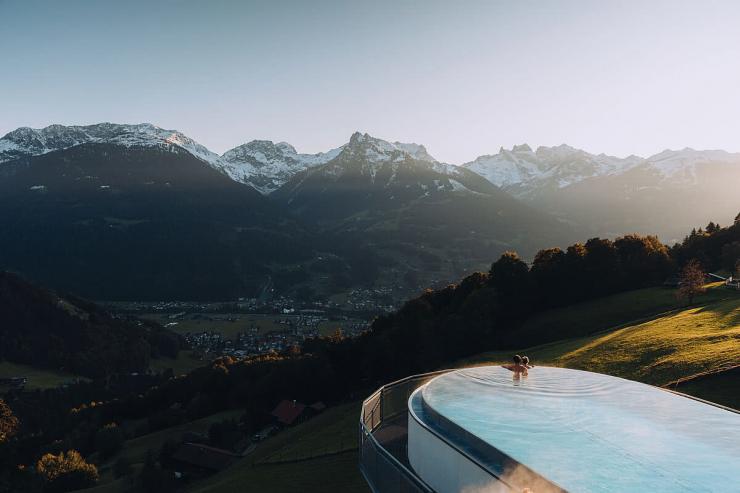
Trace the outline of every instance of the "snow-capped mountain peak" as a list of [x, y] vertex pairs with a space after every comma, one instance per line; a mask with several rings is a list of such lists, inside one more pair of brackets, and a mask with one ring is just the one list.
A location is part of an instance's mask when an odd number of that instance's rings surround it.
[[547, 188], [562, 188], [591, 177], [605, 175], [627, 170], [645, 160], [641, 158], [633, 157], [622, 159], [601, 154], [593, 155], [565, 144], [552, 147], [540, 146], [535, 152], [526, 144], [514, 146], [510, 152], [502, 148], [498, 154], [491, 156], [482, 156], [462, 166], [480, 174], [496, 185], [509, 190], [518, 195], [526, 195]]
[[[373, 168], [380, 164], [390, 162], [400, 162], [411, 159], [433, 163], [437, 162], [428, 153], [424, 146], [417, 144], [393, 143], [373, 137], [366, 133], [354, 132], [346, 144], [326, 152], [314, 154], [301, 154], [291, 145], [285, 142], [276, 143], [264, 140], [251, 141], [228, 151], [221, 156], [222, 167], [227, 174], [237, 181], [248, 183], [263, 193], [268, 194], [279, 188], [293, 176], [307, 169], [327, 164], [336, 158], [343, 163], [359, 163], [363, 166]], [[374, 170], [368, 169], [369, 173], [374, 174]]]
[[375, 163], [380, 163], [392, 161], [402, 161], [411, 155], [397, 146], [387, 141], [373, 137], [366, 133], [355, 132], [351, 137], [348, 144], [343, 148], [342, 157], [345, 159], [353, 159]]
[[323, 164], [335, 158], [341, 152], [342, 147], [315, 154], [301, 154], [291, 145], [285, 142], [281, 142], [276, 144], [268, 140], [254, 140], [227, 151], [221, 157], [221, 167], [234, 180], [251, 185], [263, 193], [270, 193], [278, 188], [295, 174], [305, 169]]
[[149, 123], [131, 124], [100, 123], [86, 126], [51, 125], [40, 129], [23, 127], [10, 132], [0, 140], [0, 163], [26, 156], [34, 156], [85, 144], [108, 144], [126, 147], [151, 147], [187, 152], [229, 176], [236, 181], [250, 185], [267, 195], [278, 188], [294, 175], [306, 169], [328, 163], [342, 153], [360, 153], [364, 160], [373, 163], [393, 161], [403, 161], [409, 158], [430, 163], [437, 163], [423, 145], [397, 142], [393, 143], [358, 132], [352, 135], [348, 143], [328, 151], [314, 154], [299, 153], [292, 145], [286, 142], [275, 143], [268, 140], [254, 140], [234, 148], [219, 156], [181, 132], [161, 128]]
[[669, 150], [665, 150], [647, 159], [652, 169], [657, 172], [665, 178], [678, 178], [679, 176], [686, 180], [695, 178], [697, 167], [703, 164], [712, 163], [724, 164], [733, 163], [740, 163], [740, 153], [731, 153], [721, 150], [708, 150], [698, 151], [688, 147], [679, 151]]
[[432, 162], [433, 163], [438, 162], [435, 158], [428, 153], [427, 149], [423, 145], [414, 143], [402, 143], [397, 141], [392, 144], [404, 151], [410, 155], [415, 159], [422, 161]]
[[667, 150], [646, 159], [632, 154], [624, 159], [603, 154], [595, 155], [564, 144], [552, 147], [539, 147], [534, 153], [528, 145], [522, 144], [509, 150], [501, 149], [498, 154], [482, 156], [473, 161], [461, 165], [483, 176], [491, 182], [519, 196], [529, 196], [544, 190], [553, 190], [567, 187], [591, 178], [620, 175], [638, 167], [662, 179], [685, 184], [695, 181], [698, 167], [709, 163], [720, 164], [740, 163], [740, 154], [734, 154], [719, 150], [709, 150], [699, 151], [689, 148], [678, 151]]
[[372, 136], [367, 133], [354, 132], [345, 148], [345, 152], [354, 157], [361, 157], [372, 163], [379, 163], [391, 161], [402, 161], [408, 158], [431, 163], [438, 162], [427, 151], [423, 145], [412, 143], [391, 142], [378, 138]]
[[181, 149], [218, 168], [219, 156], [180, 132], [173, 130], [166, 130], [149, 123], [131, 124], [100, 123], [86, 126], [77, 126], [51, 125], [41, 129], [22, 127], [6, 134], [0, 141], [0, 163], [24, 156], [35, 156], [84, 144], [95, 143], [103, 143], [131, 147], [157, 147], [169, 149], [176, 148]]

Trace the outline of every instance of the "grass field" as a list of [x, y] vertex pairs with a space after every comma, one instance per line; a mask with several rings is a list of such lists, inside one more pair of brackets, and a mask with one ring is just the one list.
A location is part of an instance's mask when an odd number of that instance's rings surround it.
[[170, 358], [164, 357], [156, 359], [152, 359], [150, 362], [150, 367], [152, 370], [160, 372], [170, 368], [172, 369], [175, 375], [186, 374], [197, 368], [207, 365], [210, 362], [193, 357], [193, 352], [189, 350], [181, 350], [178, 354], [178, 358]]
[[[214, 493], [239, 491], [304, 492], [336, 491], [359, 492], [368, 491], [357, 467], [357, 439], [360, 402], [353, 402], [330, 408], [306, 422], [284, 430], [262, 442], [248, 455], [226, 470], [212, 477], [188, 485], [188, 492]], [[83, 491], [94, 493], [122, 493], [133, 489], [130, 479], [113, 480], [111, 467], [119, 457], [127, 457], [138, 470], [145, 459], [149, 449], [158, 451], [167, 440], [180, 438], [185, 431], [206, 433], [212, 423], [226, 419], [238, 418], [242, 411], [226, 411], [186, 424], [142, 436], [125, 442], [123, 450], [100, 467], [101, 485]]]
[[[354, 402], [330, 408], [309, 421], [283, 431], [259, 444], [253, 452], [228, 469], [199, 483], [192, 484], [187, 490], [191, 493], [265, 492], [284, 493], [339, 491], [351, 493], [369, 491], [358, 469], [357, 439], [360, 402]], [[273, 463], [277, 460], [297, 460], [293, 462]], [[315, 454], [327, 454], [308, 459], [304, 458]], [[344, 452], [332, 453], [344, 449]]]
[[311, 460], [285, 464], [276, 464], [242, 467], [238, 464], [226, 471], [224, 475], [214, 477], [209, 484], [197, 489], [189, 490], [195, 493], [231, 493], [235, 492], [306, 493], [341, 492], [349, 493], [370, 491], [359, 471], [357, 450], [353, 450], [342, 454], [321, 457]]
[[78, 377], [70, 373], [56, 370], [41, 369], [26, 365], [17, 364], [5, 361], [0, 363], [0, 378], [21, 377], [27, 377], [27, 382], [26, 389], [31, 390], [52, 388], [77, 379]]
[[[524, 340], [555, 341], [592, 334], [638, 319], [653, 316], [660, 313], [677, 309], [679, 304], [676, 298], [676, 290], [660, 287], [629, 291], [541, 313], [530, 318], [520, 330], [520, 337]], [[707, 291], [696, 298], [695, 305], [705, 304], [733, 296], [734, 291], [729, 291], [720, 283], [707, 284]]]
[[[714, 402], [723, 403], [740, 410], [740, 367], [692, 380], [682, 382], [677, 385], [671, 385], [669, 388], [706, 400]], [[735, 396], [730, 398], [727, 396]]]
[[[484, 353], [458, 362], [460, 366], [508, 362], [513, 352], [529, 355], [534, 364], [552, 365], [593, 371], [632, 379], [655, 385], [665, 385], [676, 380], [707, 372], [714, 372], [729, 368], [740, 363], [740, 297], [732, 292], [712, 290], [703, 301], [701, 306], [674, 311], [648, 321], [635, 323], [594, 335], [574, 338], [514, 351]], [[671, 388], [734, 407], [740, 407], [740, 395], [738, 391], [737, 373], [720, 374], [690, 381]], [[715, 299], [730, 295], [722, 302]], [[614, 301], [608, 299], [607, 306]], [[591, 307], [598, 308], [596, 302]]]
[[244, 412], [240, 410], [230, 410], [219, 413], [194, 421], [141, 436], [125, 442], [122, 451], [108, 462], [111, 464], [119, 457], [124, 457], [130, 460], [132, 464], [143, 463], [146, 458], [148, 450], [153, 450], [158, 452], [162, 445], [169, 440], [179, 440], [184, 432], [191, 432], [207, 434], [209, 428], [213, 423], [229, 419], [238, 419]]
[[357, 448], [357, 427], [360, 403], [358, 402], [332, 408], [309, 422], [295, 438], [262, 459], [262, 463], [300, 460], [316, 456], [333, 454]]
[[[278, 322], [287, 319], [297, 320], [300, 316], [296, 315], [239, 314], [188, 314], [176, 319], [170, 319], [168, 314], [146, 314], [141, 317], [165, 325], [176, 322], [176, 325], [168, 325], [168, 329], [180, 334], [210, 331], [221, 333], [224, 338], [234, 340], [239, 333], [244, 332], [251, 328], [256, 328], [258, 334], [263, 335], [275, 331], [284, 331], [289, 327]], [[319, 323], [318, 328], [320, 335], [325, 336], [331, 335], [346, 323], [352, 323], [358, 321], [326, 320]]]
[[334, 334], [338, 328], [341, 328], [343, 322], [339, 321], [333, 321], [329, 320], [325, 321], [319, 323], [318, 329], [321, 336], [329, 336]]
[[246, 331], [251, 328], [256, 328], [259, 334], [265, 334], [271, 331], [285, 330], [285, 326], [278, 323], [278, 320], [286, 318], [288, 316], [252, 314], [208, 314], [194, 313], [185, 315], [176, 319], [170, 319], [168, 314], [146, 314], [141, 316], [164, 325], [172, 323], [177, 325], [170, 325], [166, 328], [178, 333], [194, 333], [206, 331], [220, 332], [224, 338], [233, 340], [238, 333]]
[[[125, 478], [114, 480], [112, 469], [115, 462], [122, 457], [128, 459], [136, 471], [143, 465], [149, 450], [158, 453], [164, 443], [170, 440], [179, 442], [184, 432], [191, 432], [203, 434], [207, 434], [209, 428], [213, 423], [228, 419], [238, 419], [243, 412], [239, 410], [232, 410], [219, 413], [194, 421], [141, 436], [125, 441], [122, 450], [113, 457], [98, 466], [100, 477], [100, 484], [94, 488], [85, 491], [100, 493], [119, 493], [132, 489], [131, 478]], [[129, 423], [127, 427], [124, 422], [125, 428], [135, 428], [135, 423]]]

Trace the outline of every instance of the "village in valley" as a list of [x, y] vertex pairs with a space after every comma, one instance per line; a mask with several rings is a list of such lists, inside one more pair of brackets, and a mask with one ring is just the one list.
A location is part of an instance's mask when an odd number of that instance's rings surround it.
[[182, 336], [191, 359], [198, 361], [207, 361], [224, 356], [240, 358], [273, 352], [280, 352], [294, 346], [299, 346], [307, 339], [340, 334], [344, 337], [354, 337], [369, 329], [373, 319], [380, 314], [389, 312], [399, 307], [400, 301], [394, 301], [385, 288], [352, 290], [339, 301], [333, 300], [304, 302], [287, 296], [278, 296], [267, 299], [247, 298], [226, 302], [169, 301], [157, 302], [114, 302], [106, 303], [107, 308], [119, 317], [135, 317], [153, 321]]

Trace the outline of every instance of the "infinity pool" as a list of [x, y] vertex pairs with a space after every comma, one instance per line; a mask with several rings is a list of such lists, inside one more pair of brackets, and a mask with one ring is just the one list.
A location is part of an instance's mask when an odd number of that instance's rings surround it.
[[[420, 390], [424, 407], [432, 414], [443, 417], [435, 423], [447, 423], [445, 433], [468, 432], [500, 452], [569, 492], [740, 492], [740, 414], [640, 383], [599, 374], [559, 368], [537, 367], [529, 371], [529, 376], [514, 381], [512, 372], [500, 367], [489, 366], [455, 371], [436, 378]], [[507, 471], [495, 471], [500, 475]]]

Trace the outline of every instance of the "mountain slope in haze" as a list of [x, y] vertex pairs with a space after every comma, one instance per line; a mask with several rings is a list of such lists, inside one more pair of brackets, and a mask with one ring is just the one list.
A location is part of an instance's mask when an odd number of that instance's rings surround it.
[[339, 155], [334, 160], [298, 174], [270, 196], [308, 224], [314, 224], [319, 231], [329, 232], [337, 236], [359, 235], [364, 239], [366, 248], [383, 260], [398, 277], [409, 271], [423, 275], [425, 281], [484, 267], [490, 258], [509, 248], [531, 253], [536, 245], [559, 243], [568, 236], [569, 229], [546, 215], [534, 211], [476, 174], [460, 167], [416, 159], [402, 147], [365, 134], [355, 133]]
[[650, 160], [621, 174], [611, 176], [595, 177], [556, 191], [545, 193], [532, 202], [536, 205], [550, 204], [554, 213], [567, 218], [591, 230], [592, 234], [613, 235], [621, 231], [657, 232], [665, 242], [680, 241], [687, 230], [698, 225], [703, 225], [706, 217], [723, 224], [731, 224], [740, 205], [740, 195], [737, 188], [740, 183], [740, 156], [726, 153], [718, 159], [710, 153], [706, 154], [700, 151], [672, 151], [662, 160]]
[[737, 185], [740, 181], [740, 155], [719, 151], [699, 151], [688, 148], [680, 151], [665, 151], [645, 159], [635, 156], [622, 159], [604, 155], [594, 155], [568, 146], [542, 147], [533, 152], [527, 144], [490, 156], [484, 156], [462, 166], [483, 175], [492, 183], [535, 206], [549, 210], [588, 234], [613, 236], [627, 232], [657, 233], [666, 241], [675, 241], [685, 232], [710, 217], [717, 221], [730, 221], [740, 206]]
[[239, 296], [252, 296], [271, 273], [270, 264], [290, 264], [313, 257], [303, 229], [251, 187], [235, 182], [200, 159], [178, 148], [123, 146], [115, 144], [88, 143], [0, 164], [0, 223], [8, 234], [0, 236], [0, 267], [20, 271], [30, 278], [51, 286], [96, 299], [232, 299]]
[[534, 152], [528, 144], [515, 146], [510, 150], [500, 149], [498, 154], [481, 156], [473, 161], [461, 165], [483, 176], [492, 183], [508, 191], [514, 195], [523, 198], [536, 196], [544, 190], [566, 187], [592, 177], [620, 174], [642, 163], [644, 159], [633, 155], [622, 159], [603, 154], [595, 155], [563, 144], [556, 147], [540, 147]]

